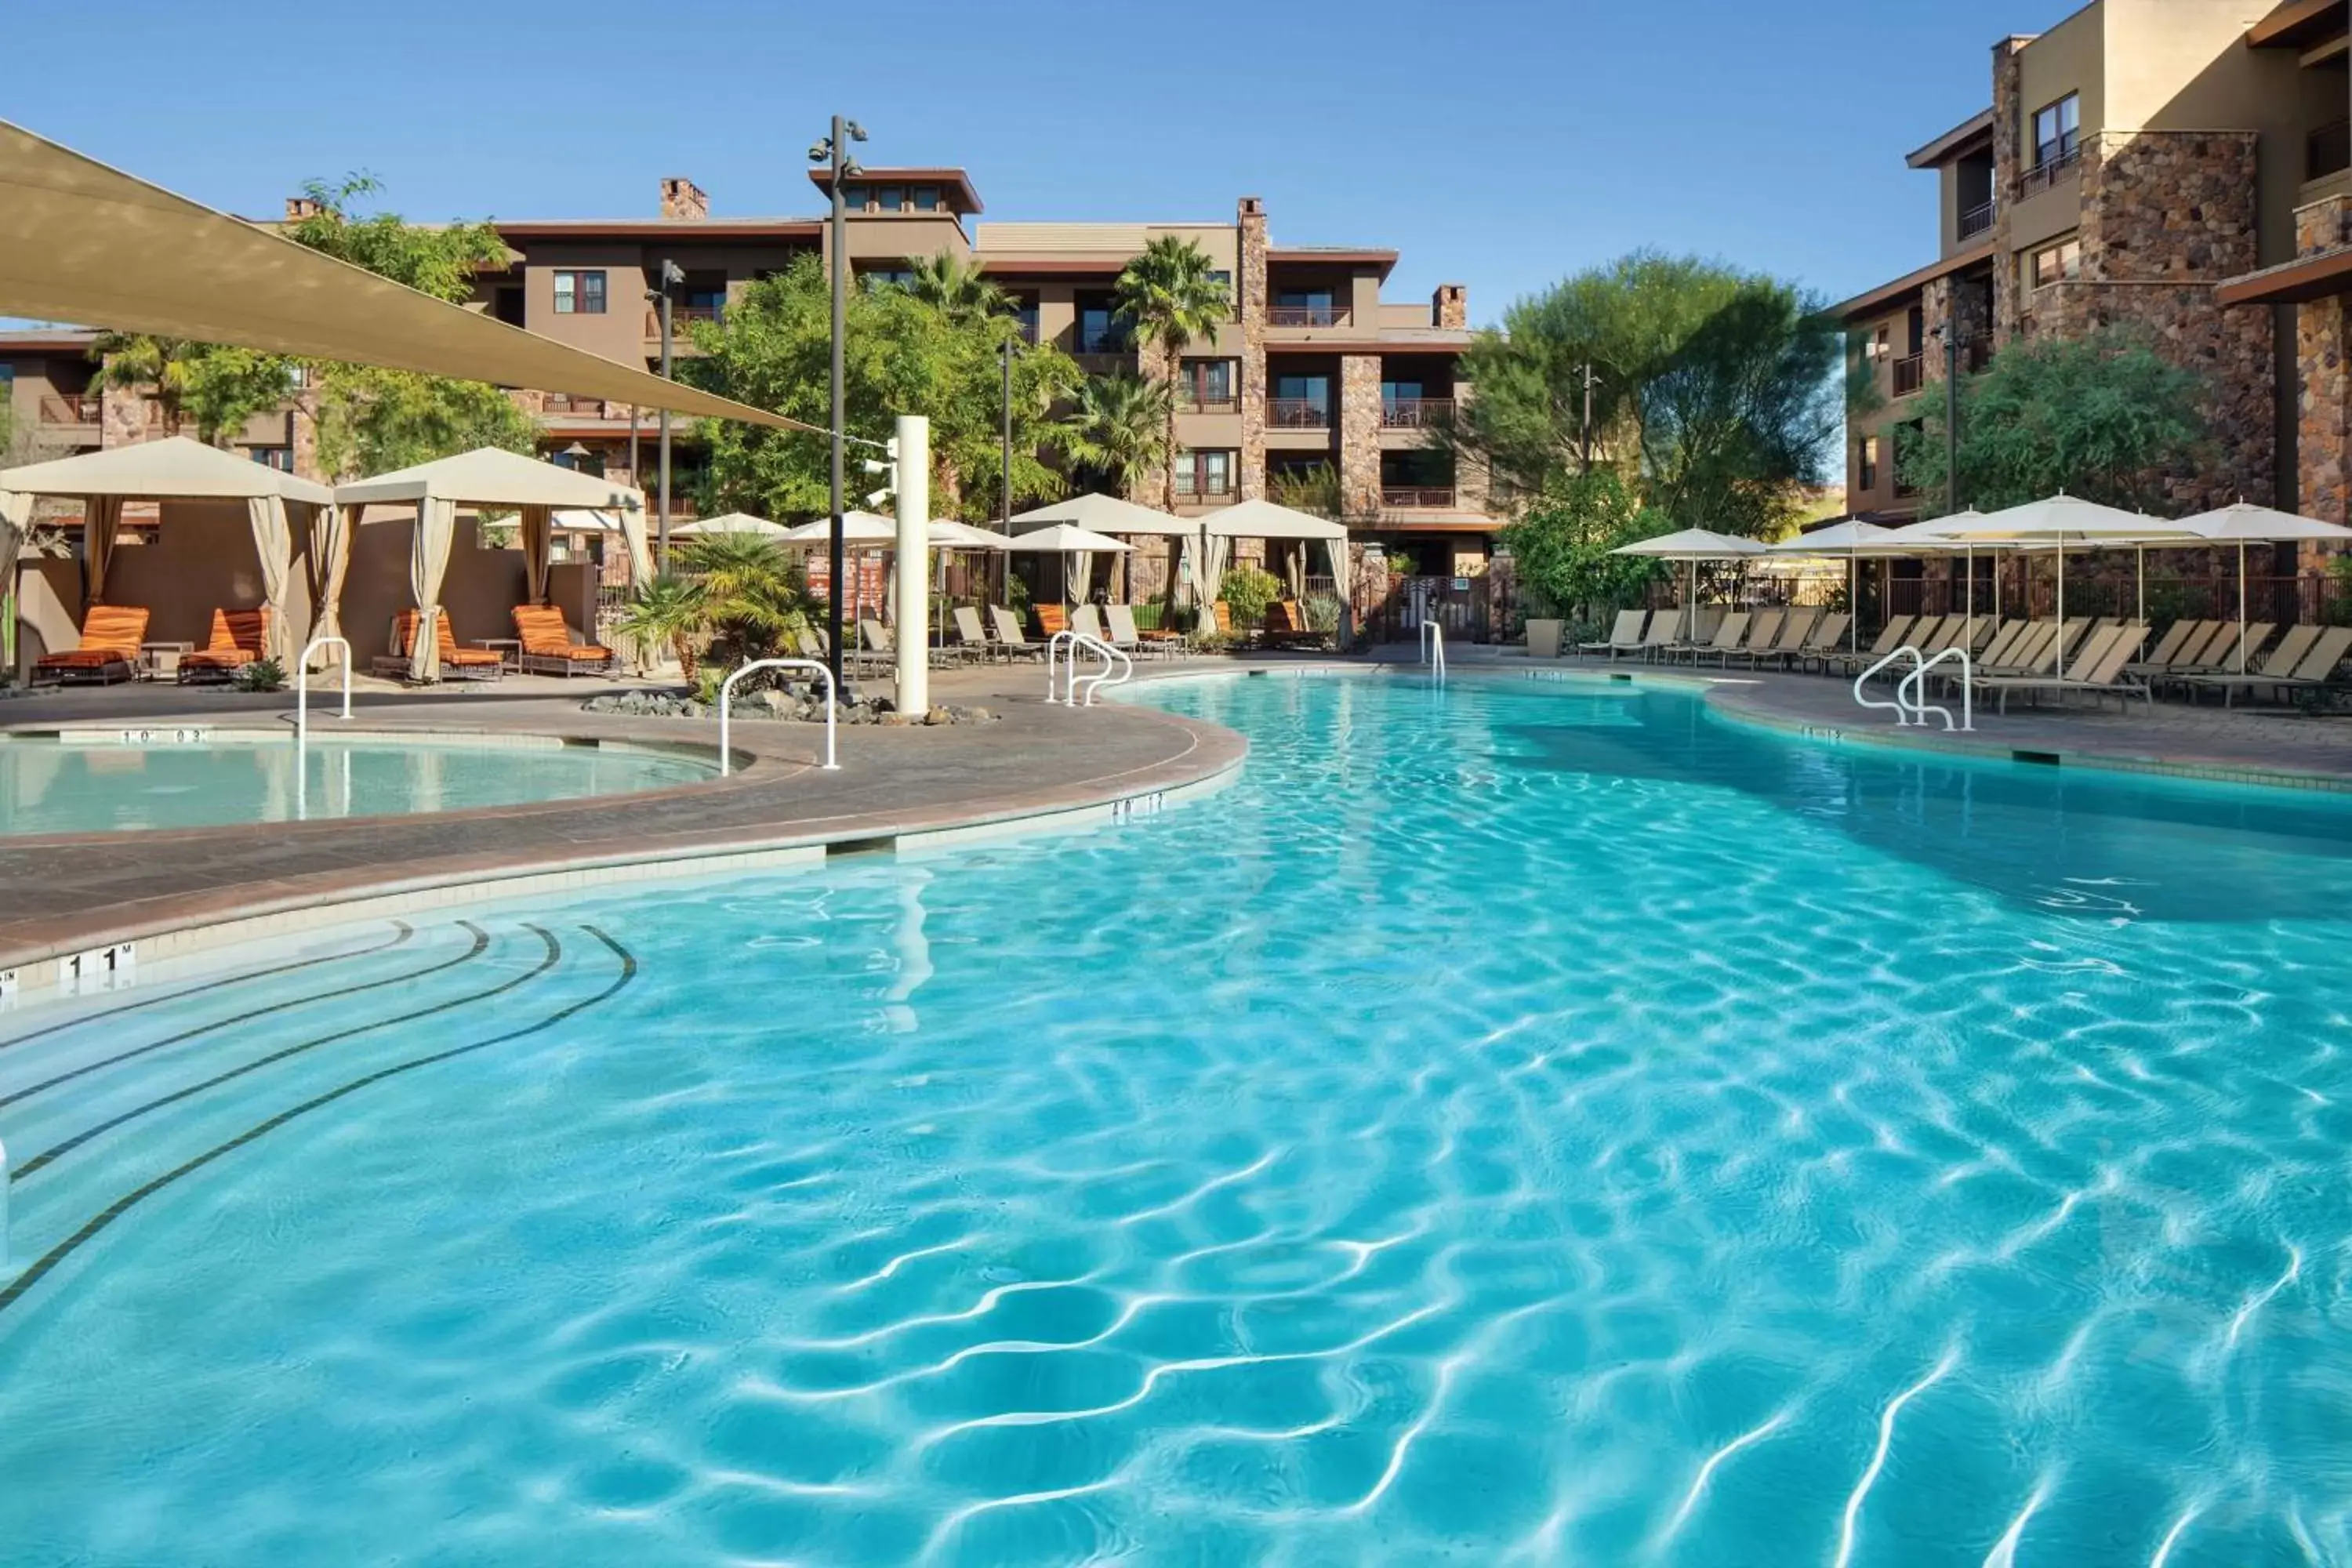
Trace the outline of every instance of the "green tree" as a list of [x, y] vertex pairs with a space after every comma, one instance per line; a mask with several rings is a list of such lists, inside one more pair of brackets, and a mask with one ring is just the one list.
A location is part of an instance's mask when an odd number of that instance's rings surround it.
[[698, 659], [699, 644], [709, 623], [704, 588], [689, 580], [665, 573], [636, 588], [614, 626], [616, 634], [646, 649], [666, 646], [678, 661], [683, 678], [692, 682]]
[[[1989, 511], [2063, 492], [2128, 510], [2153, 510], [2165, 501], [2167, 477], [2194, 472], [2214, 446], [2205, 412], [2210, 388], [2202, 375], [2165, 360], [2144, 334], [2118, 326], [2073, 339], [2035, 339], [2010, 344], [1978, 375], [1963, 378], [1958, 392], [1961, 504]], [[1934, 399], [1915, 437], [1897, 435], [1897, 469], [1930, 508], [1941, 509], [1946, 494], [1947, 451], [1941, 399]]]
[[[845, 405], [848, 434], [877, 444], [888, 437], [896, 413], [923, 414], [930, 419], [934, 514], [985, 520], [1003, 502], [1000, 344], [1017, 339], [1017, 322], [1001, 314], [957, 320], [908, 289], [856, 290], [846, 303]], [[784, 271], [756, 282], [730, 305], [723, 323], [696, 330], [700, 354], [684, 364], [681, 377], [705, 388], [822, 426], [828, 425], [829, 291], [824, 273], [815, 258], [802, 258]], [[829, 442], [821, 435], [706, 421], [701, 428], [711, 451], [711, 503], [781, 517], [822, 515], [829, 507]], [[1075, 361], [1049, 346], [1021, 349], [1013, 357], [1012, 496], [1017, 500], [1045, 500], [1064, 494], [1065, 479], [1038, 456], [1061, 435], [1052, 412], [1082, 381]], [[879, 458], [873, 447], [852, 447], [852, 474], [858, 457]], [[852, 505], [865, 484], [852, 484]]]
[[1591, 473], [1569, 479], [1502, 531], [1501, 542], [1510, 552], [1518, 582], [1538, 609], [1576, 618], [1630, 601], [1664, 570], [1659, 561], [1611, 554], [1619, 546], [1674, 531], [1674, 520], [1656, 509], [1643, 506], [1622, 477], [1612, 469], [1596, 468]]
[[1480, 333], [1462, 356], [1462, 375], [1475, 390], [1433, 439], [1489, 467], [1505, 484], [1526, 494], [1550, 495], [1585, 467], [1587, 367], [1592, 371], [1591, 438], [1594, 465], [1619, 468], [1640, 500], [1667, 510], [1680, 524], [1747, 533], [1771, 532], [1794, 513], [1801, 489], [1824, 468], [1838, 429], [1839, 333], [1811, 299], [1787, 283], [1705, 260], [1640, 252], [1575, 276], [1507, 310], [1503, 331]]
[[684, 542], [678, 555], [682, 571], [698, 577], [705, 624], [711, 634], [710, 657], [729, 666], [793, 651], [783, 646], [785, 638], [806, 626], [810, 605], [799, 570], [774, 540], [754, 534], [716, 534]]
[[[1163, 236], [1150, 242], [1144, 251], [1128, 263], [1113, 286], [1116, 312], [1129, 323], [1139, 339], [1157, 348], [1172, 380], [1183, 353], [1196, 340], [1211, 338], [1233, 312], [1230, 284], [1216, 276], [1207, 255], [1195, 241], [1173, 236]], [[1166, 444], [1170, 460], [1164, 467], [1164, 508], [1172, 512], [1177, 503], [1174, 458], [1178, 450], [1175, 405], [1171, 398], [1166, 416]]]
[[1276, 504], [1326, 518], [1338, 518], [1341, 506], [1341, 489], [1338, 472], [1329, 462], [1320, 462], [1299, 468], [1283, 468], [1268, 475], [1268, 499]]
[[907, 291], [936, 307], [952, 321], [964, 325], [975, 318], [1011, 313], [1014, 301], [1003, 289], [950, 249], [942, 248], [935, 257], [912, 260]]
[[142, 391], [154, 400], [165, 435], [180, 435], [193, 419], [197, 438], [214, 444], [241, 429], [248, 418], [279, 405], [295, 387], [293, 363], [285, 357], [252, 350], [145, 334], [106, 332], [96, 339], [89, 353], [100, 363], [93, 384]]
[[1067, 458], [1124, 499], [1133, 500], [1150, 477], [1167, 469], [1170, 456], [1169, 431], [1173, 395], [1170, 383], [1127, 375], [1087, 378], [1077, 389], [1074, 408], [1066, 416], [1060, 444]]

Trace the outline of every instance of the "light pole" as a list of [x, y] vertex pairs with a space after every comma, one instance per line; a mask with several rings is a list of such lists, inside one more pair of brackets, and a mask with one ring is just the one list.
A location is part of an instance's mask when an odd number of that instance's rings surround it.
[[830, 165], [831, 334], [830, 341], [830, 468], [829, 605], [827, 661], [837, 688], [841, 679], [843, 638], [843, 578], [845, 567], [844, 499], [845, 351], [847, 272], [844, 181], [863, 172], [848, 153], [849, 142], [866, 141], [866, 132], [854, 121], [837, 114], [832, 117], [829, 136], [808, 149], [811, 163]]
[[1580, 466], [1583, 472], [1589, 473], [1591, 460], [1592, 396], [1593, 388], [1599, 378], [1588, 361], [1581, 368], [1582, 397], [1582, 420], [1580, 444]]
[[[656, 570], [667, 573], [669, 563], [669, 536], [671, 515], [671, 412], [666, 408], [659, 412], [659, 434]], [[684, 273], [673, 260], [666, 258], [658, 264], [656, 287], [646, 296], [657, 305], [660, 339], [660, 374], [664, 380], [673, 379], [673, 299], [675, 289], [684, 281]]]

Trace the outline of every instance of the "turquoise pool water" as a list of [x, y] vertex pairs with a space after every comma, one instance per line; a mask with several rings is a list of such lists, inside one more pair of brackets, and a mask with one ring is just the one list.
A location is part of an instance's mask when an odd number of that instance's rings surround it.
[[1714, 721], [1685, 695], [1517, 682], [1247, 679], [1164, 688], [1152, 700], [1244, 729], [1256, 747], [1243, 780], [1221, 796], [1101, 834], [382, 924], [0, 1023], [0, 1131], [15, 1161], [15, 1282], [0, 1289], [0, 1552], [26, 1563], [1140, 1563], [2251, 1564], [2343, 1563], [2352, 1552], [2352, 1335], [2348, 1335], [2352, 810], [2341, 800], [1818, 746]]
[[298, 751], [289, 743], [61, 742], [32, 739], [0, 742], [0, 835], [74, 833], [184, 827], [481, 808], [661, 788], [711, 778], [716, 770], [688, 758], [597, 747], [484, 747], [457, 743], [346, 742], [322, 737], [312, 741], [298, 777]]

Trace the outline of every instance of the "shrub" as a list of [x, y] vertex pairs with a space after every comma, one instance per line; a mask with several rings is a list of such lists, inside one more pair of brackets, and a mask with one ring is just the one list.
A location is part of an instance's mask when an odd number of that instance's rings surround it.
[[1237, 631], [1262, 626], [1268, 607], [1279, 599], [1282, 590], [1277, 578], [1254, 566], [1243, 565], [1227, 572], [1222, 582], [1220, 596], [1230, 607], [1232, 623]]
[[1336, 634], [1340, 628], [1342, 615], [1341, 601], [1335, 595], [1318, 594], [1308, 596], [1302, 604], [1308, 629], [1321, 634]]
[[234, 679], [236, 689], [243, 691], [266, 693], [283, 690], [287, 684], [287, 673], [282, 664], [274, 658], [265, 658], [244, 666], [236, 671]]

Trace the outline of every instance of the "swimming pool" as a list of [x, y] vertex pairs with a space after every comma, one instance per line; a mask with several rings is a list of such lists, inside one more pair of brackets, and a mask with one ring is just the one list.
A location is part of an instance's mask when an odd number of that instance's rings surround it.
[[1685, 694], [1613, 687], [1352, 679], [1186, 682], [1150, 699], [1245, 731], [1255, 748], [1242, 780], [1214, 799], [1105, 833], [385, 923], [1, 1023], [0, 1131], [14, 1157], [16, 1283], [0, 1289], [0, 1539], [26, 1560], [92, 1562], [1486, 1563], [2201, 1565], [2342, 1561], [2352, 1495], [2352, 1355], [2345, 1337], [2352, 802], [1811, 743], [1715, 721]]
[[716, 767], [677, 753], [617, 746], [567, 744], [556, 739], [518, 736], [499, 740], [388, 736], [367, 739], [313, 738], [301, 766], [290, 737], [216, 738], [209, 730], [68, 731], [63, 737], [0, 739], [0, 834], [55, 834], [185, 827], [481, 808], [663, 788], [714, 777]]

